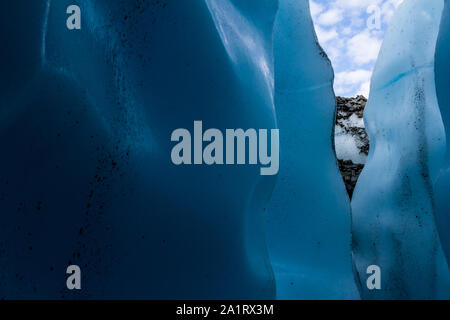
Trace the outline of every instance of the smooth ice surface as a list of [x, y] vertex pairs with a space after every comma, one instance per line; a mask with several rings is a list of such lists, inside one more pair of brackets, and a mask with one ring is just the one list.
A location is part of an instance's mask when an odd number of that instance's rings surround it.
[[335, 119], [335, 97], [332, 90], [333, 71], [328, 58], [319, 45], [315, 34], [307, 0], [281, 0], [274, 33], [275, 81], [275, 104], [278, 123], [280, 130], [280, 170], [277, 184], [267, 210], [268, 245], [277, 285], [277, 299], [350, 299], [359, 297], [353, 276], [351, 260], [350, 207], [344, 184], [340, 175], [332, 144]]
[[436, 217], [442, 244], [447, 257], [447, 261], [450, 262], [450, 170], [450, 1], [446, 0], [444, 12], [442, 18], [436, 51], [435, 71], [436, 83], [436, 87], [439, 105], [446, 132], [447, 149], [444, 164], [441, 170], [440, 175], [435, 187], [436, 196]]
[[[1, 50], [1, 61], [8, 61], [0, 76], [2, 87], [0, 133], [2, 149], [0, 182], [0, 298], [75, 298], [270, 299], [275, 297], [275, 285], [266, 247], [263, 226], [263, 209], [275, 184], [276, 176], [261, 176], [258, 166], [174, 166], [171, 161], [171, 132], [179, 127], [193, 131], [194, 120], [202, 120], [205, 127], [222, 129], [276, 128], [273, 100], [272, 30], [277, 8], [277, 0], [135, 1], [82, 0], [76, 2], [82, 9], [82, 30], [66, 29], [66, 8], [74, 2], [70, 0], [52, 1], [46, 24], [46, 1], [1, 1], [0, 19], [18, 30], [1, 29], [1, 42], [9, 44]], [[66, 289], [66, 268], [71, 263], [82, 268], [82, 291], [71, 292]], [[16, 94], [7, 88], [21, 88]]]
[[[361, 286], [362, 299], [424, 299], [449, 297], [450, 291], [448, 280], [448, 268], [444, 259], [435, 222], [433, 196], [433, 184], [436, 180], [445, 150], [445, 136], [436, 96], [434, 78], [434, 54], [444, 0], [409, 0], [402, 4], [393, 18], [385, 38], [372, 79], [371, 95], [365, 110], [365, 122], [371, 143], [370, 153], [365, 167], [359, 179], [352, 201], [353, 217], [354, 257]], [[368, 290], [366, 284], [367, 277], [366, 270], [369, 265], [377, 265], [381, 268], [382, 276], [381, 290]]]

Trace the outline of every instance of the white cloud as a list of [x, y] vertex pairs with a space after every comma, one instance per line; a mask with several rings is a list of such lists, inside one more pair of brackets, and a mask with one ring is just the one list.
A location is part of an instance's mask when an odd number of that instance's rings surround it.
[[377, 59], [379, 51], [380, 50], [382, 41], [375, 37], [373, 37], [367, 30], [363, 32], [356, 35], [350, 39], [347, 43], [347, 53], [354, 63], [361, 65], [369, 63], [374, 61]]
[[312, 17], [315, 18], [321, 13], [323, 12], [324, 8], [324, 6], [319, 4], [316, 2], [312, 0], [310, 2], [310, 9]]
[[370, 81], [370, 78], [372, 73], [370, 70], [362, 69], [357, 69], [359, 70], [350, 71], [346, 71], [337, 73], [335, 77], [335, 81], [342, 85], [348, 85], [361, 84], [359, 83]]
[[331, 9], [331, 10], [326, 11], [319, 16], [317, 20], [317, 22], [321, 25], [326, 26], [330, 26], [335, 24], [343, 20], [343, 14], [342, 10], [335, 9]]
[[347, 36], [351, 34], [352, 33], [352, 29], [350, 27], [347, 27], [343, 28], [341, 32], [342, 32], [342, 34]]
[[335, 0], [332, 4], [332, 6], [337, 8], [351, 10], [355, 10], [359, 11], [364, 10], [371, 5], [377, 5], [381, 4], [384, 0]]
[[356, 95], [361, 94], [368, 98], [370, 87], [370, 80], [372, 73], [370, 70], [364, 69], [360, 69], [352, 71], [345, 71], [337, 73], [336, 72], [334, 86], [337, 95], [354, 95], [356, 92]]
[[[332, 62], [335, 73], [335, 90], [338, 95], [351, 96], [358, 94], [369, 95], [371, 71], [378, 56], [386, 28], [396, 9], [404, 0], [310, 0], [311, 11], [319, 41]], [[367, 21], [373, 14], [366, 9], [375, 5], [379, 8], [381, 16], [380, 29], [369, 29]]]
[[366, 97], [367, 98], [369, 98], [370, 92], [370, 81], [366, 81], [368, 82], [365, 82], [361, 85], [359, 90], [357, 94], [358, 95], [362, 95]]
[[341, 59], [346, 58], [342, 55], [342, 51], [339, 47], [335, 46], [327, 46], [326, 52], [331, 61], [335, 61], [334, 62], [336, 65]]
[[333, 39], [337, 39], [339, 36], [336, 30], [336, 29], [327, 30], [322, 28], [318, 26], [316, 26], [316, 33], [320, 43], [323, 44]]
[[353, 17], [349, 20], [351, 21], [350, 27], [354, 30], [360, 30], [366, 27], [367, 23], [368, 22], [364, 19], [360, 17]]

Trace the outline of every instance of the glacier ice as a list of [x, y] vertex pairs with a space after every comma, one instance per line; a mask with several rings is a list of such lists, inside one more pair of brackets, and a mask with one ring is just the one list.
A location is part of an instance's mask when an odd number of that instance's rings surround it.
[[[0, 75], [0, 142], [3, 152], [0, 161], [0, 298], [58, 298], [290, 299], [450, 298], [450, 275], [440, 241], [450, 256], [449, 232], [450, 148], [444, 149], [449, 130], [449, 0], [430, 0], [408, 0], [400, 7], [387, 34], [373, 75], [371, 96], [366, 108], [365, 123], [372, 142], [369, 157], [356, 189], [351, 208], [334, 153], [335, 98], [332, 87], [333, 73], [329, 60], [317, 42], [307, 0], [219, 0], [137, 1], [77, 0], [82, 10], [82, 30], [66, 29], [66, 10], [73, 0], [1, 1], [0, 17], [5, 25], [16, 25], [16, 32], [0, 28], [0, 42], [9, 44], [1, 49], [2, 71]], [[201, 121], [207, 128], [280, 129], [280, 170], [278, 176], [261, 176], [259, 166], [175, 166], [171, 161], [171, 133], [177, 128], [192, 128], [194, 121]], [[81, 266], [83, 291], [71, 292], [65, 289], [65, 270], [70, 263]], [[382, 274], [382, 290], [366, 290], [367, 266], [380, 265]]]
[[[194, 120], [202, 120], [205, 126], [213, 128], [276, 128], [273, 98], [272, 30], [277, 8], [277, 0], [231, 1], [216, 0], [196, 1], [131, 1], [81, 0], [76, 2], [82, 9], [82, 29], [75, 31], [66, 29], [66, 9], [73, 1], [51, 1], [47, 23], [45, 12], [47, 1], [35, 0], [31, 6], [39, 7], [39, 15], [28, 23], [18, 15], [25, 5], [21, 1], [8, 2], [9, 10], [1, 10], [1, 16], [20, 28], [23, 38], [14, 38], [12, 43], [32, 54], [33, 65], [41, 65], [31, 89], [2, 102], [1, 111], [9, 115], [0, 122], [2, 148], [9, 151], [0, 159], [1, 174], [0, 263], [1, 275], [0, 296], [11, 298], [109, 298], [270, 299], [275, 297], [275, 285], [264, 237], [263, 212], [277, 177], [262, 176], [256, 166], [204, 166], [176, 167], [170, 160], [171, 132], [178, 128], [191, 128]], [[82, 268], [83, 290], [76, 292], [65, 291], [65, 269], [68, 264], [78, 264]], [[46, 33], [40, 40], [25, 42], [35, 30]], [[2, 50], [2, 55], [13, 61], [14, 52]], [[32, 78], [32, 74], [20, 74], [20, 80]], [[2, 73], [2, 85], [11, 79]], [[11, 39], [2, 34], [1, 42]], [[24, 102], [24, 94], [32, 100]]]
[[277, 299], [350, 299], [359, 297], [352, 272], [350, 222], [350, 205], [342, 179], [339, 172], [332, 144], [335, 118], [335, 98], [332, 87], [333, 73], [329, 60], [318, 44], [310, 14], [308, 0], [281, 0], [274, 31], [275, 87], [275, 106], [280, 134], [280, 168], [278, 181], [267, 209], [268, 246], [277, 286]]
[[[435, 92], [434, 73], [434, 54], [444, 0], [411, 0], [403, 2], [397, 11], [386, 34], [372, 79], [370, 98], [366, 107], [365, 122], [371, 141], [371, 146], [368, 160], [356, 187], [352, 203], [353, 253], [363, 299], [417, 299], [448, 298], [450, 291], [448, 280], [448, 268], [444, 259], [435, 222], [433, 187], [439, 171], [445, 148], [444, 130]], [[377, 265], [382, 269], [382, 290], [368, 290], [366, 284], [366, 270], [371, 265]]]
[[[83, 193], [96, 170], [96, 148], [89, 135], [96, 135], [96, 141], [102, 144], [108, 137], [97, 129], [96, 113], [91, 107], [83, 90], [77, 83], [47, 68], [43, 62], [43, 42], [46, 16], [48, 10], [47, 1], [26, 2], [26, 11], [23, 2], [1, 2], [0, 13], [2, 22], [15, 27], [15, 33], [9, 28], [1, 28], [0, 40], [8, 45], [2, 47], [0, 54], [2, 65], [0, 93], [0, 143], [3, 152], [0, 161], [0, 271], [0, 298], [59, 298], [64, 284], [64, 273], [68, 262], [77, 254], [76, 243], [88, 198]], [[79, 161], [82, 154], [85, 161]]]
[[435, 187], [436, 207], [436, 218], [442, 244], [446, 254], [448, 263], [450, 263], [450, 200], [449, 196], [450, 190], [450, 76], [450, 2], [446, 0], [445, 7], [441, 22], [436, 52], [435, 68], [436, 88], [440, 109], [446, 132], [447, 148], [444, 163]]

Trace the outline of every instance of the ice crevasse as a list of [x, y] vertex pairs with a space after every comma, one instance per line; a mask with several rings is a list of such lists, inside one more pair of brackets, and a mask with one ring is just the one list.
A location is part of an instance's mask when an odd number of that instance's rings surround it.
[[[438, 176], [445, 150], [445, 134], [436, 94], [434, 75], [434, 58], [444, 1], [411, 0], [403, 3], [398, 9], [386, 34], [371, 81], [371, 94], [365, 110], [365, 122], [371, 142], [369, 157], [356, 188], [352, 203], [353, 254], [362, 297], [366, 299], [425, 299], [448, 298], [450, 294], [449, 271], [443, 253], [435, 219], [434, 185]], [[369, 290], [366, 284], [366, 270], [371, 265], [378, 265], [382, 273], [382, 290]]]
[[[408, 0], [401, 6], [387, 35], [375, 72], [365, 121], [373, 142], [367, 166], [356, 189], [353, 204], [353, 231], [351, 227], [351, 208], [333, 150], [335, 99], [332, 87], [333, 71], [329, 60], [317, 42], [307, 0], [221, 0], [133, 1], [77, 0], [82, 10], [82, 29], [75, 31], [66, 29], [66, 8], [74, 3], [70, 0], [2, 1], [0, 13], [1, 21], [17, 26], [21, 38], [2, 27], [0, 61], [5, 61], [0, 76], [0, 145], [5, 151], [0, 159], [0, 298], [193, 299], [274, 299], [442, 298], [448, 294], [447, 269], [434, 219], [435, 211], [443, 245], [448, 251], [446, 198], [448, 161], [441, 164], [445, 151], [444, 124], [448, 126], [448, 74], [448, 29], [443, 17], [436, 58], [437, 99], [434, 88], [434, 52], [444, 1]], [[280, 168], [277, 176], [262, 176], [257, 165], [206, 165], [176, 166], [169, 160], [172, 148], [171, 133], [178, 128], [192, 129], [194, 121], [201, 120], [205, 129], [280, 129]], [[373, 264], [381, 266], [383, 290], [370, 292], [365, 289], [366, 267]], [[83, 290], [75, 292], [65, 289], [67, 265], [80, 265], [83, 277]]]

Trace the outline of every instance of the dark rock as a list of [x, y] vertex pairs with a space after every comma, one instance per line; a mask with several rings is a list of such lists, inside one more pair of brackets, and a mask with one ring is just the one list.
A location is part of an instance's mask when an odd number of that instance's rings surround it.
[[356, 185], [356, 183], [363, 168], [364, 168], [364, 164], [355, 164], [351, 161], [348, 161], [338, 160], [340, 170], [348, 193], [351, 199]]
[[[357, 137], [359, 142], [357, 145], [361, 153], [368, 155], [370, 145], [368, 136], [364, 128], [358, 127], [350, 127], [346, 126], [344, 121], [349, 119], [355, 113], [358, 117], [362, 119], [367, 100], [362, 94], [358, 96], [353, 98], [336, 97], [337, 106], [336, 121], [336, 125], [340, 127], [350, 134]], [[364, 167], [364, 164], [356, 164], [349, 160], [338, 159], [339, 168], [341, 172], [348, 193], [351, 200], [358, 179]]]

